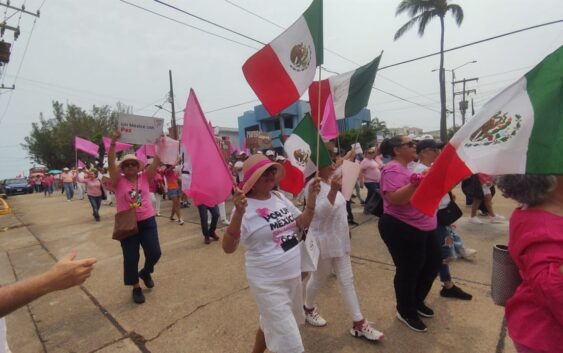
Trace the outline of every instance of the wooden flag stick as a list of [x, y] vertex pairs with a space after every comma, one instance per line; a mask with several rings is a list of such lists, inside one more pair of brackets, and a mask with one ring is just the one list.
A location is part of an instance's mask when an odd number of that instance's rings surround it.
[[316, 176], [319, 177], [320, 154], [320, 134], [321, 112], [321, 69], [322, 65], [319, 65], [318, 76], [318, 95], [317, 118], [317, 123], [316, 125], [317, 129], [317, 133], [316, 156], [316, 165], [317, 169]]

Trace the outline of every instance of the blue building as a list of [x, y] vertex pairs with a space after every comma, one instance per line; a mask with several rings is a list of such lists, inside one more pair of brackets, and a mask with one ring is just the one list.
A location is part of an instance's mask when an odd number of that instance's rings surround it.
[[[253, 110], [244, 112], [243, 115], [238, 117], [239, 139], [242, 144], [248, 131], [255, 131], [270, 132], [272, 137], [272, 144], [274, 149], [281, 150], [283, 146], [281, 139], [282, 136], [288, 136], [292, 133], [293, 129], [303, 118], [306, 113], [310, 112], [310, 102], [299, 100], [272, 118], [262, 105], [255, 106]], [[339, 129], [339, 131], [360, 128], [362, 124], [371, 120], [370, 110], [365, 108], [356, 115], [337, 121]]]

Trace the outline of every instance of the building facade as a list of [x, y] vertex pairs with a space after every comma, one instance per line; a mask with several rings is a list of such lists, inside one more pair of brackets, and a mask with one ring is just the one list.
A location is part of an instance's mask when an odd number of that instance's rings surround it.
[[[283, 148], [283, 140], [291, 134], [295, 126], [302, 120], [306, 113], [310, 112], [310, 102], [299, 100], [275, 116], [271, 116], [262, 105], [255, 106], [253, 110], [247, 111], [238, 117], [238, 138], [241, 144], [242, 149], [242, 144], [248, 131], [259, 131], [271, 133], [273, 148], [280, 152]], [[337, 120], [339, 131], [343, 131], [351, 129], [360, 128], [363, 123], [368, 123], [371, 119], [371, 114], [369, 110], [364, 108], [356, 115], [345, 119]]]

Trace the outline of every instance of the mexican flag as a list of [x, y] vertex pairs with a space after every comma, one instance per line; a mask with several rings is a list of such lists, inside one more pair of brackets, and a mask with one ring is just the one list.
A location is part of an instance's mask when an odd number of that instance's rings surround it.
[[302, 16], [291, 26], [280, 35], [248, 59], [242, 67], [243, 73], [247, 81], [269, 113], [275, 115], [299, 99], [314, 79], [316, 67], [323, 63], [323, 33], [322, 0], [314, 0]]
[[[311, 116], [307, 113], [301, 121], [295, 128], [284, 144], [284, 149], [287, 155], [287, 159], [295, 169], [289, 175], [287, 174], [288, 168], [286, 168], [286, 176], [280, 185], [282, 189], [293, 193], [296, 188], [292, 186], [300, 184], [302, 189], [304, 179], [310, 175], [316, 172], [317, 166], [317, 162], [319, 159], [319, 167], [323, 167], [331, 164], [332, 162], [324, 143], [320, 140], [319, 152], [320, 158], [317, 158], [317, 130], [312, 120]], [[284, 183], [289, 186], [283, 187]]]
[[425, 178], [411, 199], [412, 205], [427, 215], [433, 215], [442, 196], [463, 179], [478, 172], [492, 175], [515, 174], [563, 174], [563, 46], [561, 46], [520, 79], [487, 102], [476, 115], [457, 132], [445, 147]]
[[321, 111], [318, 115], [319, 93], [319, 81], [313, 82], [309, 88], [309, 96], [313, 121], [316, 122], [319, 116], [323, 118], [324, 108], [329, 95], [332, 95], [336, 117], [338, 120], [355, 115], [367, 106], [381, 57], [380, 55], [369, 63], [355, 70], [346, 73], [333, 76], [321, 81]]

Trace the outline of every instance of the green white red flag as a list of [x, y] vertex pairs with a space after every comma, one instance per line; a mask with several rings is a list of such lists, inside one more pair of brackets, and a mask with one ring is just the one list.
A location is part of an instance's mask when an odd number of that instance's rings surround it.
[[280, 35], [248, 59], [242, 67], [243, 73], [247, 81], [269, 113], [275, 115], [299, 99], [314, 79], [316, 67], [323, 63], [323, 31], [322, 0], [313, 0], [312, 4], [297, 21]]
[[476, 115], [472, 118], [456, 133], [445, 147], [416, 191], [411, 200], [412, 205], [427, 215], [433, 215], [442, 196], [463, 179], [475, 173], [482, 173], [490, 175], [519, 174], [563, 174], [563, 46], [561, 46], [521, 78], [486, 103]]
[[309, 88], [309, 97], [311, 108], [311, 112], [314, 123], [323, 115], [327, 99], [331, 94], [334, 104], [335, 115], [338, 120], [355, 115], [367, 106], [374, 82], [376, 74], [381, 57], [381, 55], [368, 63], [355, 70], [345, 73], [333, 76], [321, 81], [321, 103], [320, 101], [321, 110], [320, 114], [318, 113], [319, 81], [314, 81]]

